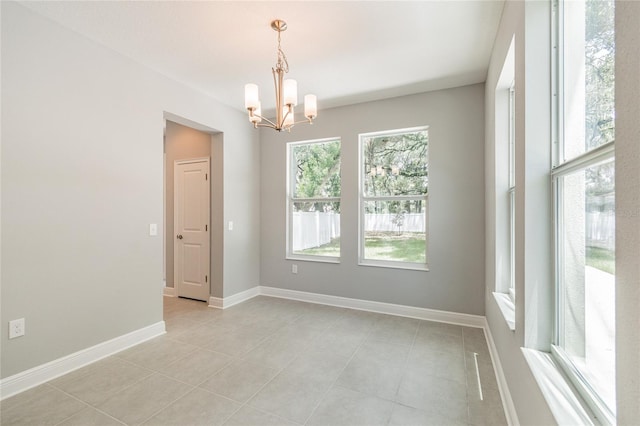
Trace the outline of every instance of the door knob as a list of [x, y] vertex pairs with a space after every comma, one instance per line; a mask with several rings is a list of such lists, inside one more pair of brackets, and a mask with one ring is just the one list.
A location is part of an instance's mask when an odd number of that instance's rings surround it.
[[180, 234], [178, 234], [177, 237], [179, 239], [183, 239], [183, 236]]

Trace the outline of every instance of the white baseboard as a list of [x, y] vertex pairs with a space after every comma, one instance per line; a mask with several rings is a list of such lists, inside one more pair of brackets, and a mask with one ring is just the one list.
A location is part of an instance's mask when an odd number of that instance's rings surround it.
[[87, 365], [165, 333], [165, 324], [163, 320], [152, 325], [115, 338], [41, 365], [0, 380], [0, 399], [4, 399], [39, 385]]
[[167, 286], [163, 287], [163, 296], [170, 297], [176, 297], [176, 291], [175, 287], [165, 287]]
[[225, 298], [220, 298], [211, 296], [209, 299], [209, 307], [221, 309], [225, 309], [250, 299], [260, 294], [259, 286], [257, 286], [244, 291]]
[[513, 400], [510, 393], [504, 372], [502, 368], [499, 356], [488, 323], [485, 318], [484, 330], [493, 366], [496, 376], [499, 391], [505, 413], [506, 420], [508, 425], [513, 426], [519, 425], [517, 414]]
[[373, 312], [439, 322], [479, 328], [484, 328], [486, 322], [484, 316], [466, 314], [393, 304], [380, 302], [349, 298], [270, 287], [260, 286], [259, 291], [260, 295], [296, 300], [313, 303]]

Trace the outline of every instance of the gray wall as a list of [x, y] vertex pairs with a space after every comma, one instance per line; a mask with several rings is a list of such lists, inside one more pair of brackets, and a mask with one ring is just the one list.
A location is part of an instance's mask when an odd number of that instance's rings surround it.
[[[167, 287], [174, 287], [174, 243], [175, 239], [174, 226], [174, 161], [197, 158], [210, 158], [212, 137], [210, 134], [166, 120], [165, 141], [165, 244], [165, 281]], [[212, 185], [217, 184], [210, 180]]]
[[640, 2], [628, 1], [617, 1], [616, 6], [616, 206], [616, 345], [617, 421], [619, 425], [636, 425], [640, 416], [640, 334], [640, 261], [640, 74], [640, 56], [637, 49], [640, 44]]
[[[215, 232], [224, 238], [224, 282], [216, 287], [219, 294], [229, 295], [259, 285], [259, 156], [258, 133], [249, 126], [245, 115], [56, 24], [13, 2], [1, 2], [2, 72], [1, 245], [1, 367], [3, 378], [155, 323], [162, 321], [162, 235], [149, 237], [149, 223], [157, 223], [163, 230], [163, 129], [166, 111], [224, 133], [214, 149], [224, 154], [224, 219], [219, 220]], [[8, 341], [7, 321], [26, 317], [26, 336]], [[234, 220], [238, 226], [232, 232], [222, 229], [223, 220]]]
[[[261, 129], [261, 284], [267, 286], [478, 315], [484, 315], [484, 196], [483, 191], [484, 169], [484, 84], [468, 86], [320, 111], [319, 116], [312, 126], [301, 124], [288, 133]], [[358, 209], [358, 133], [415, 127], [429, 125], [430, 186], [429, 191], [429, 271], [415, 271], [357, 265]], [[286, 236], [286, 142], [307, 140], [339, 136], [342, 140], [341, 263], [337, 264], [285, 260]], [[298, 263], [298, 275], [291, 274], [291, 263]]]

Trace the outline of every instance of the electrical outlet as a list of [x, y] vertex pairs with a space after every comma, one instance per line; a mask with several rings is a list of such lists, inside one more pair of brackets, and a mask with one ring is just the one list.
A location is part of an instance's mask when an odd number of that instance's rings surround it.
[[15, 320], [9, 321], [9, 339], [11, 339], [19, 337], [24, 335], [25, 333], [25, 320], [26, 319], [22, 318], [21, 319], [17, 319]]
[[290, 271], [294, 274], [297, 274], [298, 272], [298, 268], [297, 264], [292, 264], [292, 271]]

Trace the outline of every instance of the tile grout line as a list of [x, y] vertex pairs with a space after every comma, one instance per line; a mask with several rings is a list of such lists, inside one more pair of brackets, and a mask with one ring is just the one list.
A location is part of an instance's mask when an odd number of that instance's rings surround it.
[[[286, 367], [296, 360], [305, 351], [301, 351], [283, 367], [277, 371], [277, 373], [269, 380], [259, 387], [259, 389], [248, 397], [243, 403], [236, 401], [241, 404], [239, 408], [232, 413], [223, 423], [223, 426], [231, 418], [243, 408], [246, 406], [269, 414], [285, 420], [291, 422], [291, 420], [283, 418], [275, 413], [255, 408], [248, 403], [270, 383], [284, 371]], [[268, 339], [278, 333], [283, 328], [289, 325], [294, 324], [297, 319], [304, 315], [300, 314], [288, 321], [284, 321], [286, 325], [279, 328], [260, 342], [260, 344], [243, 354], [246, 355], [260, 346]]]
[[366, 342], [369, 335], [371, 334], [373, 327], [371, 327], [371, 330], [369, 330], [360, 343], [338, 375], [334, 381], [328, 388], [302, 424], [306, 425], [313, 416], [326, 397], [329, 393], [334, 387], [338, 381], [341, 375], [351, 362], [362, 346]]
[[[283, 371], [285, 367], [282, 368], [272, 379], [268, 381], [253, 394], [244, 402], [237, 401], [228, 397], [201, 387], [202, 384], [222, 371], [233, 363], [232, 361], [214, 373], [210, 375], [184, 395], [181, 398], [192, 392], [197, 388], [206, 392], [239, 404], [239, 407], [228, 416], [223, 422], [223, 424], [227, 423], [230, 418], [231, 418], [243, 408], [249, 404], [247, 403], [269, 383]], [[282, 326], [265, 336], [258, 345], [242, 354], [241, 356], [245, 355], [257, 348], [270, 338], [279, 332], [284, 326]], [[285, 320], [285, 324], [289, 325], [302, 315], [301, 313], [300, 315], [288, 322]], [[176, 400], [163, 409], [176, 402]], [[147, 421], [154, 416], [149, 417], [151, 418], [144, 420]], [[163, 410], [159, 410], [155, 415], [158, 413]], [[274, 415], [273, 413], [269, 413], [267, 414]], [[249, 406], [251, 408], [255, 408], [250, 406]]]
[[[410, 347], [408, 352], [405, 358], [402, 368], [402, 374], [397, 386], [396, 393], [395, 391], [393, 402], [395, 404], [399, 404], [398, 399], [398, 393], [407, 373], [406, 368], [408, 361], [408, 359], [414, 347], [420, 327], [422, 323], [418, 322], [416, 329], [414, 333]], [[388, 425], [391, 421], [391, 419], [396, 408], [394, 404], [388, 419], [386, 423]]]
[[471, 425], [471, 413], [470, 404], [469, 383], [467, 371], [467, 353], [466, 349], [464, 327], [462, 330], [462, 344], [463, 354], [465, 385], [465, 391], [467, 402], [467, 424]]
[[124, 422], [112, 416], [93, 405], [63, 390], [51, 385], [55, 390], [60, 392], [71, 398], [76, 400], [82, 403], [85, 407], [73, 414], [59, 422], [54, 426], [57, 426], [65, 422], [88, 408], [92, 409], [124, 425], [127, 425]]
[[[155, 413], [144, 421], [148, 421], [160, 412], [183, 397], [191, 393], [197, 389], [202, 390], [213, 395], [224, 398], [228, 400], [239, 404], [239, 407], [228, 416], [223, 422], [223, 424], [227, 423], [229, 419], [239, 412], [243, 408], [249, 404], [247, 403], [280, 373], [280, 372], [261, 387], [244, 402], [237, 401], [228, 397], [201, 387], [201, 385], [231, 365], [234, 362], [232, 361], [214, 373], [210, 375], [197, 385], [193, 386], [186, 394], [172, 402], [162, 409]], [[254, 347], [242, 354], [241, 357], [261, 346], [265, 341], [279, 332], [284, 326], [282, 326], [273, 331], [272, 333], [268, 334]], [[302, 313], [290, 321], [285, 321], [285, 324], [290, 324], [302, 315]], [[214, 321], [212, 320], [204, 322], [205, 324]], [[233, 355], [228, 355], [229, 357], [233, 357]], [[179, 382], [184, 383], [184, 382], [178, 380]]]

